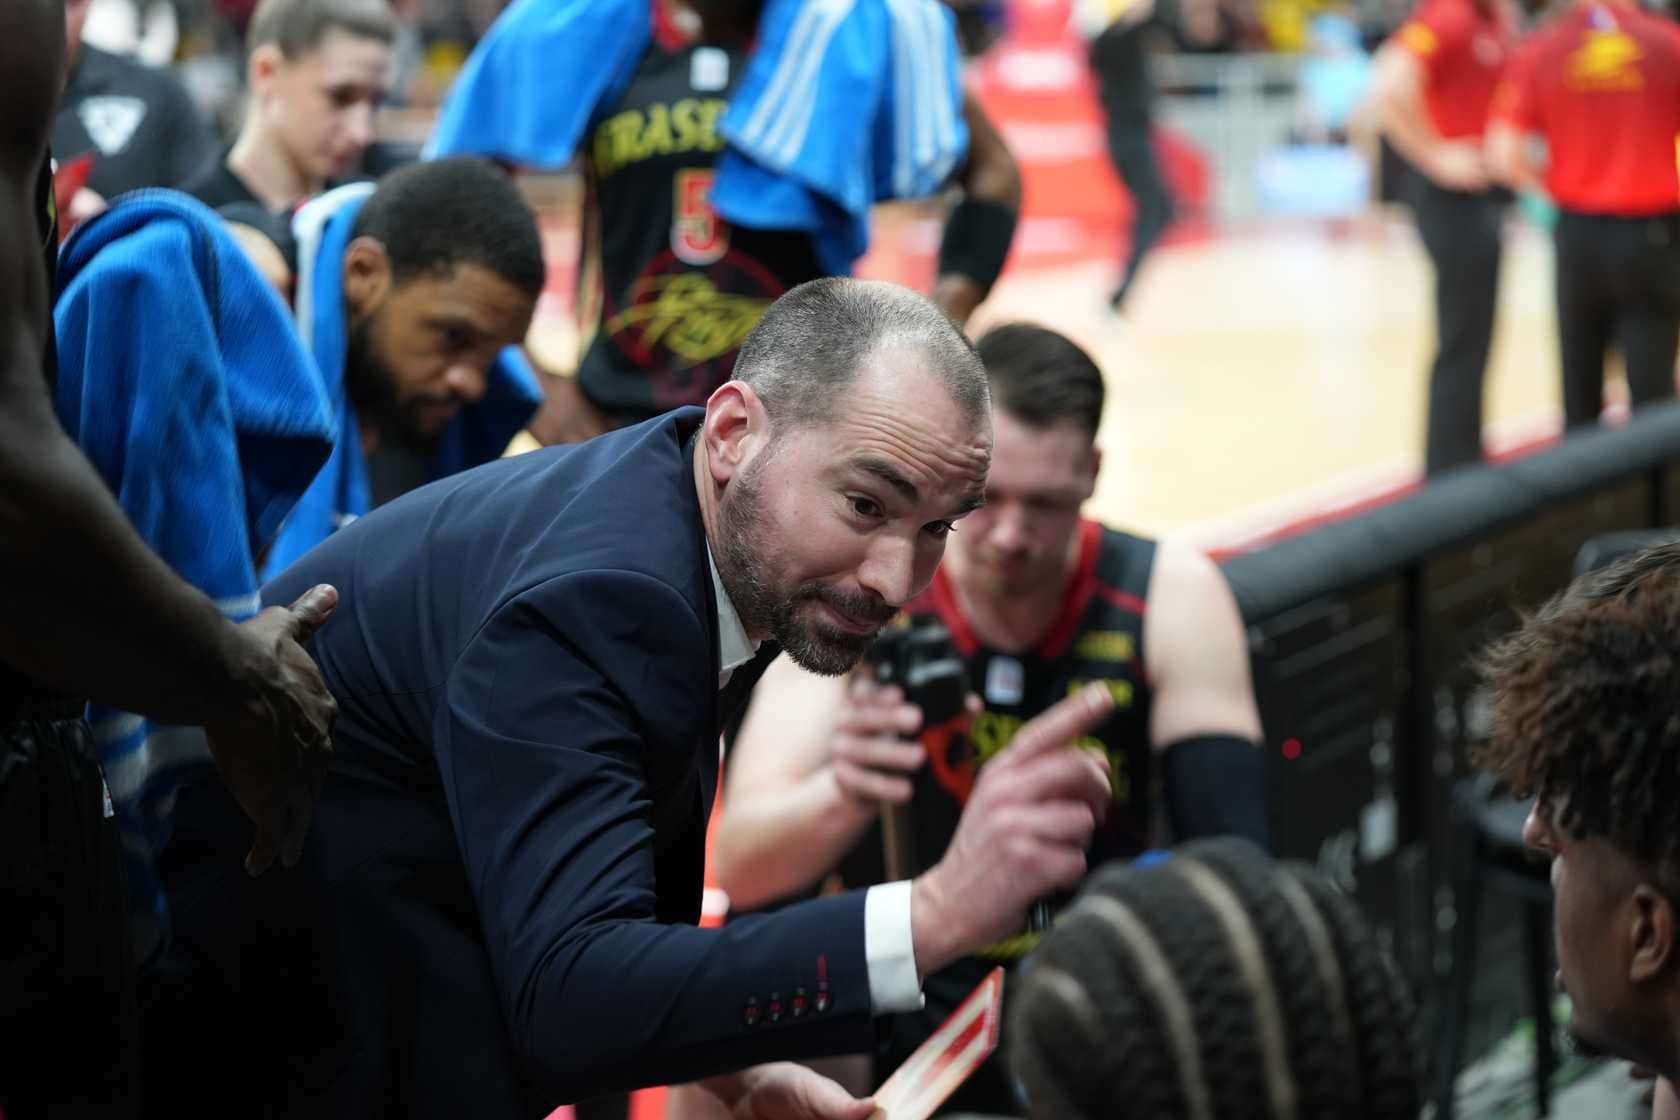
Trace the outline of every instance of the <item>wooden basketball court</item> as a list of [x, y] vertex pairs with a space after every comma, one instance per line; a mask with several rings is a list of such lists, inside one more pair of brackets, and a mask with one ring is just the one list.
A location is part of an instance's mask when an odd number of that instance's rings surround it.
[[[1064, 331], [1087, 348], [1104, 370], [1111, 394], [1100, 439], [1105, 458], [1094, 510], [1101, 518], [1156, 534], [1186, 534], [1209, 545], [1232, 545], [1269, 529], [1413, 480], [1421, 469], [1428, 364], [1434, 348], [1431, 269], [1413, 230], [1403, 218], [1373, 217], [1345, 231], [1303, 224], [1221, 236], [1165, 248], [1152, 258], [1123, 319], [1108, 312], [1114, 265], [1100, 261], [1008, 274], [982, 312], [984, 323], [1027, 318]], [[1561, 418], [1549, 239], [1532, 228], [1514, 224], [1507, 239], [1497, 333], [1487, 383], [1486, 436], [1494, 448], [1544, 435]]]
[[[1093, 512], [1107, 521], [1156, 535], [1185, 535], [1209, 547], [1234, 547], [1280, 527], [1413, 482], [1420, 469], [1428, 369], [1434, 341], [1431, 271], [1416, 236], [1405, 216], [1375, 214], [1348, 227], [1293, 223], [1172, 242], [1152, 257], [1123, 318], [1106, 306], [1117, 270], [1100, 231], [1085, 234], [1083, 258], [1009, 269], [974, 321], [976, 333], [997, 322], [1028, 319], [1062, 331], [1083, 345], [1103, 368], [1111, 393], [1100, 440], [1105, 458]], [[1545, 235], [1514, 220], [1507, 237], [1498, 326], [1487, 386], [1487, 441], [1493, 449], [1531, 440], [1556, 428], [1560, 417], [1550, 243]], [[921, 214], [887, 214], [860, 274], [919, 284], [930, 270], [938, 223]], [[544, 360], [560, 366], [576, 359], [577, 333], [562, 299], [545, 303], [531, 341]], [[562, 223], [549, 232], [551, 260], [575, 260], [576, 240]]]

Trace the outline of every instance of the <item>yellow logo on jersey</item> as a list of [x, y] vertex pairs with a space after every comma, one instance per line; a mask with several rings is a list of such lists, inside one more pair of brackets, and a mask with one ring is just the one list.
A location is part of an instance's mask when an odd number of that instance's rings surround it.
[[1132, 661], [1135, 656], [1135, 644], [1133, 635], [1127, 632], [1093, 631], [1081, 637], [1074, 649], [1075, 656], [1093, 660], [1123, 663]]
[[[1021, 716], [984, 709], [975, 715], [968, 731], [968, 737], [975, 755], [969, 764], [977, 769], [1007, 747], [1026, 721]], [[1085, 736], [1075, 741], [1073, 746], [1107, 756], [1115, 803], [1124, 803], [1130, 799], [1131, 787], [1125, 752], [1108, 753], [1101, 739], [1094, 736]], [[1111, 686], [1128, 682], [1109, 682]]]
[[982, 765], [1008, 746], [1025, 721], [1021, 716], [984, 709], [974, 715], [969, 731], [969, 737], [976, 752], [975, 765]]
[[975, 956], [982, 959], [1005, 962], [1017, 960], [1025, 956], [1038, 946], [1043, 934], [1034, 932], [1024, 932], [976, 951]]
[[[1134, 688], [1129, 680], [1108, 679], [1101, 682], [1108, 687], [1117, 709], [1124, 709], [1132, 706], [1134, 699]], [[1073, 695], [1092, 682], [1075, 679], [1068, 684], [1068, 696]]]
[[678, 358], [695, 365], [738, 349], [771, 302], [722, 291], [706, 276], [695, 272], [655, 277], [639, 282], [628, 307], [606, 321], [605, 328], [609, 335], [640, 327], [642, 343], [650, 347], [663, 344]]
[[1644, 85], [1644, 77], [1639, 65], [1643, 55], [1636, 41], [1619, 30], [1594, 31], [1587, 32], [1587, 37], [1580, 47], [1569, 56], [1566, 68], [1566, 83], [1571, 90], [1578, 92], [1617, 92], [1641, 89]]
[[1433, 55], [1439, 49], [1439, 40], [1433, 29], [1421, 23], [1409, 22], [1396, 33], [1399, 41], [1417, 55], [1426, 58]]
[[598, 127], [594, 135], [592, 158], [596, 175], [604, 179], [627, 165], [660, 156], [693, 151], [718, 152], [724, 146], [716, 128], [727, 104], [723, 99], [683, 98], [672, 104], [656, 103], [641, 109], [628, 109], [611, 116]]

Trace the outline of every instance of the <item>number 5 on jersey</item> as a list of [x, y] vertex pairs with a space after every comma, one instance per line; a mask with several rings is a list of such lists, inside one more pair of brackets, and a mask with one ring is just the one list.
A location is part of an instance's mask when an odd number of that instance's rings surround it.
[[677, 258], [687, 264], [701, 266], [712, 264], [722, 258], [728, 249], [728, 227], [710, 206], [709, 195], [715, 172], [711, 169], [685, 169], [677, 172], [674, 182], [674, 214], [671, 235], [672, 248]]

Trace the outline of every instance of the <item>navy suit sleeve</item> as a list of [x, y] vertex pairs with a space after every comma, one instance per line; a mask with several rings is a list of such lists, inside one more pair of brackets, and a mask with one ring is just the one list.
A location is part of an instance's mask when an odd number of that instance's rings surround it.
[[[450, 674], [436, 729], [438, 761], [512, 1039], [529, 1076], [558, 1101], [604, 1091], [688, 1080], [768, 1061], [867, 1050], [873, 1038], [861, 892], [820, 900], [716, 930], [657, 923], [649, 772], [657, 751], [683, 752], [697, 764], [697, 751], [718, 749], [708, 732], [715, 690], [709, 632], [675, 590], [642, 574], [598, 571], [553, 580], [503, 607], [468, 646]], [[807, 1011], [769, 1022], [770, 995], [789, 1001], [797, 987], [807, 993]], [[827, 1007], [816, 1011], [816, 993], [825, 980]], [[756, 999], [761, 1015], [749, 1024], [748, 998]]]

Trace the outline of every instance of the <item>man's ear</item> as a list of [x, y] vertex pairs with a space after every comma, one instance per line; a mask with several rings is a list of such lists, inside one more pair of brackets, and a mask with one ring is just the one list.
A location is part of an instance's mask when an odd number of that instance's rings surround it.
[[1640, 883], [1633, 890], [1634, 923], [1631, 930], [1632, 952], [1629, 968], [1629, 979], [1635, 983], [1646, 983], [1659, 978], [1674, 966], [1676, 953], [1676, 918], [1674, 905], [1664, 892], [1647, 883]]
[[732, 380], [719, 387], [708, 400], [702, 434], [706, 445], [708, 465], [714, 482], [723, 486], [739, 474], [754, 455], [768, 445], [770, 421], [762, 402], [752, 387], [743, 382]]
[[268, 94], [274, 85], [275, 77], [285, 63], [284, 55], [278, 47], [272, 44], [265, 44], [253, 50], [247, 63], [247, 83], [254, 97], [261, 98]]
[[392, 278], [390, 259], [382, 243], [371, 237], [364, 236], [353, 239], [345, 252], [342, 277], [345, 299], [354, 318], [364, 315], [376, 307], [383, 301], [391, 286]]

